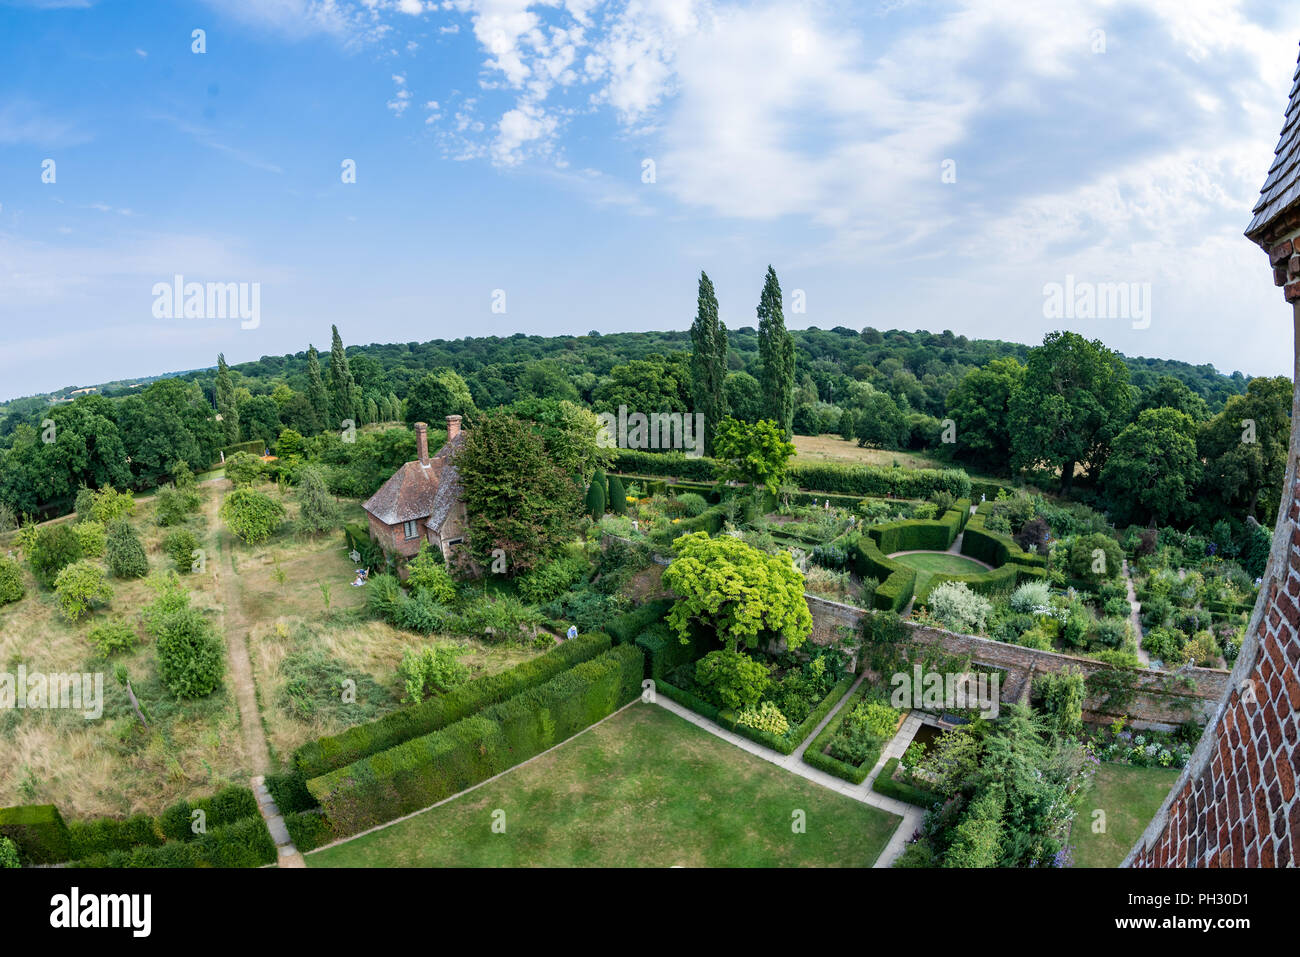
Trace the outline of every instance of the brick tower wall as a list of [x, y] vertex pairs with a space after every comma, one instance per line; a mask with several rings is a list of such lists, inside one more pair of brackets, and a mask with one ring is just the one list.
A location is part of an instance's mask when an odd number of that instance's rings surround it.
[[[1243, 645], [1226, 692], [1188, 764], [1161, 808], [1123, 864], [1132, 867], [1277, 867], [1300, 864], [1300, 799], [1297, 795], [1300, 764], [1300, 487], [1296, 461], [1300, 446], [1300, 394], [1293, 399], [1292, 428], [1284, 489], [1270, 558]], [[1300, 337], [1300, 276], [1281, 276], [1293, 306], [1298, 346]], [[1300, 351], [1298, 347], [1296, 380], [1300, 382]], [[1299, 258], [1292, 267], [1300, 274]]]

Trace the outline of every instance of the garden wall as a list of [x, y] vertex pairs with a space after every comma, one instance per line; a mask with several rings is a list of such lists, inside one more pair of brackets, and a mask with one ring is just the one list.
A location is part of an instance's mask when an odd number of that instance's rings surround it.
[[[1130, 676], [1134, 698], [1121, 709], [1135, 726], [1168, 728], [1190, 718], [1205, 722], [1229, 685], [1229, 672], [1216, 669], [1185, 668], [1175, 674], [1161, 671], [1118, 669], [1090, 659], [1039, 650], [905, 622], [915, 643], [941, 646], [945, 652], [1008, 671], [1010, 684], [1002, 689], [1002, 700], [1023, 700], [1035, 675], [1076, 667], [1087, 677], [1095, 673], [1120, 671]], [[812, 642], [825, 645], [844, 628], [857, 631], [866, 610], [805, 594], [814, 624]], [[1103, 701], [1092, 698], [1085, 700], [1085, 717], [1107, 719], [1120, 716], [1106, 709]], [[1185, 687], [1179, 679], [1190, 678], [1195, 687]]]

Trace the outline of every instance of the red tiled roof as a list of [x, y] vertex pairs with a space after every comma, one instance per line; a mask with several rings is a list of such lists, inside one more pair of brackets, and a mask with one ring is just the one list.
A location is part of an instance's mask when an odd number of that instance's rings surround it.
[[463, 432], [443, 446], [426, 466], [415, 460], [405, 464], [363, 505], [364, 509], [386, 525], [396, 525], [409, 521], [426, 519], [433, 515], [438, 504], [440, 487], [446, 488], [441, 498], [444, 502], [451, 496], [458, 496], [459, 489], [456, 474], [450, 460], [463, 444]]

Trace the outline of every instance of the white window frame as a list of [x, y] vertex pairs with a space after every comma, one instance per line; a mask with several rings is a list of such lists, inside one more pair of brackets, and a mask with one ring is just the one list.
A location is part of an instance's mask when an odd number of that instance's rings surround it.
[[404, 540], [409, 541], [419, 538], [418, 520], [412, 520], [404, 523]]

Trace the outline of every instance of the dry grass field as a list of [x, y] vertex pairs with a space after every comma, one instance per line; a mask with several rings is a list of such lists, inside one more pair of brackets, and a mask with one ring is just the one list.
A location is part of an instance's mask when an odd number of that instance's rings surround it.
[[904, 468], [951, 468], [951, 464], [920, 453], [861, 448], [854, 441], [847, 441], [835, 434], [825, 434], [817, 436], [795, 435], [793, 439], [797, 451], [793, 462], [864, 464], [891, 468], [895, 463]]

